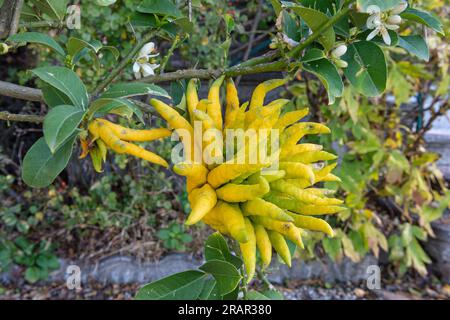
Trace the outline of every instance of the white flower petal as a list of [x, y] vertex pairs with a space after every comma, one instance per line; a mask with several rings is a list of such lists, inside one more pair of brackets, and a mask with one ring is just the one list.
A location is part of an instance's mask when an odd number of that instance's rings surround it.
[[143, 46], [139, 52], [139, 56], [146, 56], [150, 54], [154, 51], [155, 47], [155, 44], [153, 42], [149, 42]]
[[283, 42], [284, 42], [290, 46], [292, 46], [293, 47], [298, 45], [300, 43], [290, 38], [285, 34], [283, 34]]
[[372, 40], [375, 36], [377, 36], [380, 30], [380, 28], [376, 28], [367, 36], [366, 40], [368, 41]]
[[152, 75], [154, 75], [155, 74], [153, 69], [151, 65], [149, 64], [144, 64], [143, 66], [142, 64], [143, 76], [146, 77]]
[[139, 63], [135, 62], [133, 65], [133, 72], [136, 73], [140, 71], [140, 67]]
[[380, 32], [382, 36], [384, 42], [388, 45], [392, 44], [391, 43], [391, 39], [387, 29], [385, 28], [381, 28]]
[[375, 28], [381, 25], [381, 18], [379, 14], [375, 14], [370, 16], [369, 17], [367, 20], [366, 25], [369, 29], [371, 29]]
[[149, 64], [152, 69], [154, 70], [160, 67], [160, 64]]
[[134, 74], [136, 79], [140, 79], [141, 77], [141, 73], [139, 72], [135, 72]]

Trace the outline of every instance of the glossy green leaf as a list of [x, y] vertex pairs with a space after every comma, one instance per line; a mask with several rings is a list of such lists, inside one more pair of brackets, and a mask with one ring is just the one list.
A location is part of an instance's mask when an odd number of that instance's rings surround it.
[[348, 67], [344, 69], [344, 73], [354, 87], [361, 93], [367, 96], [371, 97], [380, 95], [386, 89], [387, 75], [387, 63], [383, 52], [379, 46], [372, 42], [366, 41], [360, 41], [348, 45], [348, 52], [341, 58], [348, 63]]
[[257, 291], [253, 290], [251, 290], [247, 293], [246, 298], [246, 300], [270, 300], [270, 298]]
[[431, 14], [427, 12], [419, 10], [412, 8], [407, 8], [402, 14], [401, 12], [401, 17], [408, 20], [414, 21], [427, 26], [442, 35], [444, 35], [444, 32], [442, 24], [438, 18]]
[[52, 49], [64, 57], [66, 56], [64, 49], [52, 38], [46, 34], [37, 32], [23, 32], [11, 36], [6, 40], [13, 42], [19, 43], [20, 42], [32, 43], [36, 43], [44, 45]]
[[204, 281], [206, 274], [200, 271], [192, 270], [177, 273], [143, 286], [138, 292], [135, 299], [142, 300], [196, 300], [202, 292], [204, 285]]
[[178, 18], [182, 17], [182, 14], [176, 6], [171, 0], [143, 0], [137, 8], [137, 11], [143, 13], [151, 13], [159, 15], [171, 17]]
[[30, 0], [31, 3], [39, 10], [41, 14], [44, 13], [49, 17], [57, 20], [62, 21], [66, 13], [67, 7], [69, 3], [69, 0]]
[[134, 114], [143, 124], [143, 114], [140, 108], [133, 103], [129, 100], [122, 98], [100, 98], [92, 103], [89, 109], [88, 115], [88, 119], [95, 115], [102, 116], [110, 113], [115, 114], [130, 119]]
[[400, 36], [398, 46], [402, 47], [402, 48], [406, 49], [407, 52], [417, 56], [418, 57], [423, 60], [428, 61], [429, 59], [429, 49], [427, 44], [423, 37], [419, 35], [414, 35], [410, 36]]
[[202, 300], [222, 300], [222, 296], [220, 294], [218, 290], [217, 282], [213, 279], [207, 279], [204, 281], [204, 285], [202, 291], [197, 299]]
[[222, 235], [218, 232], [211, 234], [208, 238], [205, 243], [205, 251], [204, 253], [206, 261], [215, 260], [221, 260], [226, 261], [232, 264], [237, 268], [240, 268], [242, 265], [242, 260], [236, 256], [231, 253], [225, 240]]
[[88, 94], [85, 86], [75, 72], [67, 68], [55, 66], [50, 67], [46, 67], [38, 68], [31, 71], [43, 81], [54, 87], [66, 95], [71, 101], [73, 105], [79, 107], [84, 110], [88, 107], [89, 99]]
[[43, 94], [44, 100], [48, 107], [52, 108], [61, 105], [69, 105], [72, 103], [70, 99], [63, 93], [57, 89], [47, 84], [41, 87], [41, 89]]
[[77, 129], [82, 120], [85, 112], [79, 108], [68, 105], [62, 105], [51, 109], [49, 113], [46, 116], [43, 125], [43, 129], [44, 137], [52, 153], [60, 147], [66, 140], [70, 138]]
[[234, 265], [228, 262], [221, 260], [209, 260], [200, 267], [199, 269], [212, 275], [217, 283], [218, 289], [221, 295], [227, 294], [233, 291], [238, 285], [242, 277], [239, 272]]
[[82, 49], [86, 48], [95, 52], [97, 54], [102, 47], [102, 44], [99, 42], [94, 42], [90, 43], [84, 40], [78, 38], [72, 37], [70, 37], [66, 44], [67, 50], [69, 55], [74, 56], [79, 53]]
[[[329, 20], [328, 16], [322, 12], [313, 9], [296, 5], [294, 6], [289, 6], [292, 10], [300, 16], [311, 29], [313, 32], [320, 28], [321, 26]], [[333, 48], [335, 41], [335, 32], [331, 27], [325, 31], [318, 39], [318, 40], [327, 51]]]
[[154, 84], [141, 83], [137, 82], [133, 82], [131, 83], [122, 83], [114, 84], [107, 90], [101, 95], [101, 98], [123, 98], [142, 95], [146, 95], [159, 96], [163, 97], [170, 98], [169, 94], [162, 88]]
[[329, 100], [329, 104], [333, 104], [336, 97], [341, 97], [343, 92], [343, 85], [341, 77], [335, 65], [326, 59], [321, 59], [303, 63], [303, 67], [305, 70], [314, 74], [319, 78], [325, 87], [327, 91]]
[[33, 187], [40, 188], [45, 187], [51, 184], [67, 165], [72, 153], [73, 144], [76, 136], [75, 135], [69, 139], [58, 149], [53, 154], [50, 150], [44, 138], [40, 138], [28, 151], [23, 160], [22, 171], [22, 178], [26, 184]]

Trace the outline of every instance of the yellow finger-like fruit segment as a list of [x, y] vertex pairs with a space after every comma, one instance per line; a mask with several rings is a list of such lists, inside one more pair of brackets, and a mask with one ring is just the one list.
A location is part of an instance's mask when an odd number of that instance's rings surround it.
[[236, 184], [230, 183], [223, 186], [216, 190], [218, 198], [225, 201], [230, 202], [243, 202], [264, 196], [266, 194], [270, 191], [269, 183], [263, 178], [260, 178], [258, 184], [245, 185], [243, 184]]
[[262, 263], [264, 267], [268, 267], [270, 264], [272, 257], [272, 245], [269, 238], [268, 234], [266, 230], [262, 225], [256, 224], [254, 226], [257, 247], [260, 253]]
[[132, 155], [143, 159], [150, 162], [163, 166], [167, 168], [168, 164], [164, 159], [157, 155], [140, 147], [130, 143], [120, 140], [108, 126], [101, 122], [94, 120], [89, 124], [88, 129], [94, 136], [98, 136], [109, 148], [118, 153], [124, 153]]
[[250, 104], [249, 108], [252, 109], [254, 108], [263, 106], [265, 97], [268, 91], [270, 91], [278, 87], [283, 85], [287, 82], [286, 79], [271, 79], [273, 80], [268, 80], [258, 85], [255, 89], [252, 95]]
[[301, 144], [281, 145], [281, 146], [280, 160], [288, 159], [300, 153], [311, 151], [320, 151], [324, 148], [320, 145], [313, 144], [307, 143], [303, 143]]
[[306, 135], [315, 134], [328, 134], [331, 132], [329, 128], [324, 125], [319, 123], [307, 122], [301, 122], [291, 126], [284, 131], [281, 136], [281, 143], [287, 145], [294, 145]]
[[298, 200], [305, 203], [309, 204], [322, 205], [337, 205], [342, 204], [342, 200], [337, 199], [333, 198], [327, 198], [316, 196], [307, 192], [303, 189], [298, 188], [295, 186], [282, 180], [277, 180], [269, 185], [275, 190], [292, 196]]
[[[174, 172], [181, 176], [185, 176], [190, 179], [192, 185], [195, 185], [194, 188], [201, 186], [206, 183], [207, 179], [208, 169], [204, 165], [196, 163], [189, 163], [184, 162], [176, 164], [173, 168]], [[190, 191], [189, 189], [188, 187], [188, 191]]]
[[195, 110], [199, 101], [198, 95], [197, 93], [197, 89], [196, 85], [198, 80], [194, 78], [188, 82], [186, 93], [186, 99], [187, 107], [191, 121], [192, 123], [192, 119], [194, 119], [193, 111]]
[[309, 112], [309, 108], [305, 108], [303, 109], [287, 112], [280, 117], [277, 121], [274, 126], [274, 129], [284, 130], [287, 127], [299, 121], [305, 117]]
[[207, 224], [212, 226], [212, 227], [220, 225], [220, 229], [215, 229], [223, 233], [226, 229], [225, 233], [229, 234], [235, 239], [239, 242], [243, 242], [243, 243], [248, 241], [248, 236], [245, 225], [244, 221], [244, 217], [238, 205], [232, 204], [219, 200], [216, 205], [202, 220]]
[[300, 229], [295, 226], [292, 222], [281, 221], [272, 219], [268, 217], [260, 216], [252, 216], [252, 220], [259, 224], [263, 225], [267, 229], [271, 230], [276, 231], [282, 234], [287, 238], [292, 241], [301, 248], [305, 248], [302, 241]]
[[137, 130], [124, 127], [113, 123], [107, 120], [103, 119], [96, 119], [96, 120], [108, 126], [118, 138], [122, 140], [129, 141], [142, 142], [155, 140], [163, 138], [170, 136], [172, 132], [165, 128], [160, 128], [145, 130]]
[[334, 232], [330, 225], [325, 221], [325, 220], [309, 216], [305, 216], [297, 214], [290, 212], [288, 212], [290, 216], [294, 219], [294, 223], [297, 227], [313, 231], [319, 231], [324, 233], [330, 236], [330, 237], [334, 237]]
[[246, 282], [249, 283], [253, 278], [255, 273], [256, 265], [256, 241], [255, 232], [252, 223], [245, 217], [245, 223], [246, 231], [248, 236], [248, 240], [244, 243], [239, 243], [247, 276]]
[[336, 155], [329, 153], [325, 151], [308, 151], [310, 152], [299, 153], [295, 155], [293, 155], [290, 159], [290, 161], [296, 162], [300, 162], [306, 164], [323, 161], [335, 160], [337, 157]]
[[222, 131], [222, 113], [220, 101], [220, 88], [224, 80], [225, 76], [221, 76], [221, 77], [215, 80], [211, 86], [208, 96], [208, 100], [212, 101], [207, 107], [207, 112], [209, 116], [213, 119], [215, 126], [218, 130]]
[[193, 129], [190, 123], [183, 117], [173, 108], [161, 101], [156, 99], [150, 99], [150, 103], [161, 116], [161, 117], [165, 119], [170, 126], [175, 129], [183, 129], [189, 131], [193, 136]]
[[285, 221], [290, 222], [288, 221], [293, 221], [292, 217], [291, 217], [282, 209], [271, 203], [260, 198], [255, 198], [257, 199], [251, 200], [246, 202], [241, 205], [244, 215], [249, 216], [262, 216], [271, 218], [276, 220]]
[[314, 184], [315, 180], [315, 175], [311, 167], [308, 166], [302, 163], [290, 162], [280, 162], [279, 167], [280, 169], [285, 171], [286, 173], [285, 178], [288, 179], [302, 178], [308, 180], [312, 184]]
[[325, 215], [338, 213], [345, 210], [347, 208], [333, 205], [314, 205], [306, 204], [289, 195], [272, 190], [272, 191], [265, 196], [264, 199], [278, 206], [278, 207], [304, 215]]
[[239, 112], [240, 112], [239, 108], [240, 104], [237, 90], [232, 79], [227, 77], [226, 84], [226, 100], [225, 119], [224, 128], [231, 128], [233, 125]]
[[216, 193], [212, 187], [208, 183], [203, 186], [195, 189], [191, 191], [188, 197], [192, 210], [187, 219], [185, 223], [187, 225], [191, 225], [196, 223], [202, 219], [217, 203], [217, 198]]
[[267, 230], [271, 244], [277, 253], [281, 258], [288, 266], [289, 267], [291, 267], [291, 256], [290, 251], [285, 239], [284, 238], [281, 234], [275, 231], [269, 230]]
[[247, 164], [229, 163], [227, 162], [220, 165], [209, 172], [208, 177], [208, 182], [214, 189], [248, 172], [253, 172], [256, 170], [269, 166], [269, 164]]

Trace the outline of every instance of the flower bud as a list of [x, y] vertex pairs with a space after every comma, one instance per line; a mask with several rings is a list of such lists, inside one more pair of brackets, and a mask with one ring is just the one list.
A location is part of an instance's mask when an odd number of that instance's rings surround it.
[[338, 66], [340, 68], [346, 68], [348, 67], [348, 63], [346, 61], [339, 59], [335, 61], [336, 66]]
[[341, 45], [340, 45], [332, 51], [332, 56], [336, 58], [339, 58], [344, 55], [347, 51], [347, 46], [343, 44]]
[[401, 23], [402, 19], [399, 15], [392, 15], [391, 17], [390, 15], [387, 21], [389, 24], [398, 25]]
[[0, 55], [2, 55], [8, 53], [9, 49], [9, 46], [5, 43], [0, 43]]

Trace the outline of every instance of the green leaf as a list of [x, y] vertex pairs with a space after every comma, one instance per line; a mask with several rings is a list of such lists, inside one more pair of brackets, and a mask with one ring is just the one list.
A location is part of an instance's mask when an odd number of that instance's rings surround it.
[[38, 140], [28, 151], [23, 160], [22, 171], [22, 178], [27, 185], [37, 188], [45, 187], [51, 184], [67, 165], [72, 153], [73, 145], [76, 136], [74, 136], [62, 145], [59, 149], [52, 153], [49, 148], [43, 137]]
[[61, 105], [69, 105], [72, 103], [70, 99], [63, 93], [57, 89], [51, 86], [51, 85], [46, 84], [42, 86], [41, 90], [42, 90], [45, 103], [51, 108]]
[[43, 129], [44, 137], [52, 153], [53, 153], [68, 139], [69, 139], [76, 130], [81, 122], [85, 112], [79, 108], [67, 105], [63, 105], [53, 108], [46, 116], [43, 125]]
[[273, 289], [269, 289], [262, 292], [262, 294], [272, 300], [284, 300], [284, 297], [282, 293], [277, 290]]
[[402, 47], [402, 48], [406, 49], [406, 51], [414, 55], [415, 55], [421, 59], [427, 61], [429, 60], [429, 49], [427, 44], [423, 37], [419, 35], [414, 35], [410, 36], [400, 36], [398, 46]]
[[227, 294], [233, 291], [237, 287], [239, 283], [242, 278], [239, 272], [234, 265], [228, 262], [221, 260], [209, 260], [199, 268], [199, 269], [211, 274], [215, 279], [217, 283], [218, 289], [221, 295]]
[[157, 21], [155, 15], [151, 14], [147, 14], [138, 12], [134, 12], [131, 17], [130, 20], [131, 24], [135, 27], [140, 27], [153, 28], [157, 26]]
[[254, 290], [250, 290], [247, 294], [246, 296], [246, 300], [270, 300], [270, 298], [266, 296], [261, 293]]
[[383, 52], [379, 46], [372, 42], [366, 41], [360, 41], [348, 45], [348, 52], [341, 58], [348, 63], [348, 67], [344, 69], [344, 73], [354, 87], [361, 93], [369, 97], [378, 96], [385, 90], [387, 79], [387, 66], [385, 57]]
[[226, 261], [234, 265], [238, 270], [242, 265], [242, 260], [236, 256], [231, 253], [224, 238], [219, 232], [215, 232], [209, 236], [205, 243], [205, 257], [206, 261], [215, 260], [221, 260]]
[[43, 81], [54, 87], [66, 95], [70, 99], [74, 106], [79, 107], [84, 110], [87, 108], [89, 101], [89, 97], [86, 88], [75, 72], [67, 68], [61, 67], [54, 66], [50, 67], [46, 67], [38, 68], [31, 71]]
[[134, 83], [122, 83], [111, 85], [110, 88], [103, 93], [100, 98], [122, 98], [135, 96], [142, 95], [148, 95], [159, 96], [163, 97], [170, 98], [169, 94], [162, 88], [158, 86], [153, 84], [141, 83], [136, 82]]
[[206, 279], [201, 293], [198, 298], [200, 300], [222, 300], [222, 296], [220, 294], [218, 290], [217, 283], [214, 279]]
[[432, 29], [438, 33], [442, 35], [445, 35], [442, 24], [438, 18], [427, 12], [422, 11], [412, 8], [407, 8], [402, 14], [401, 12], [401, 17], [408, 20], [414, 21], [427, 26]]
[[151, 13], [164, 16], [179, 18], [183, 16], [174, 3], [170, 0], [143, 0], [137, 8], [137, 11], [143, 13]]
[[270, 0], [272, 6], [274, 10], [276, 15], [278, 16], [280, 13], [282, 9], [282, 6], [279, 0]]
[[325, 87], [327, 91], [329, 100], [329, 104], [333, 104], [336, 97], [341, 97], [343, 92], [343, 85], [341, 77], [335, 65], [326, 59], [322, 59], [309, 62], [303, 63], [303, 68], [308, 71], [316, 75], [321, 81]]
[[64, 57], [66, 56], [66, 52], [64, 50], [54, 39], [47, 35], [42, 33], [36, 32], [25, 32], [23, 33], [19, 33], [11, 36], [6, 40], [13, 42], [17, 42], [36, 43], [44, 45], [52, 49]]
[[[289, 8], [290, 8], [301, 17], [314, 33], [318, 29], [325, 23], [329, 20], [328, 16], [322, 12], [313, 9], [300, 6], [296, 5], [290, 5]], [[326, 51], [327, 51], [333, 48], [335, 41], [335, 33], [332, 27], [330, 27], [317, 39], [322, 45]]]
[[109, 6], [115, 3], [117, 1], [115, 0], [96, 0], [96, 3], [100, 6]]
[[36, 267], [30, 267], [26, 269], [25, 274], [25, 279], [30, 283], [35, 283], [39, 280], [41, 279], [41, 272], [40, 268]]
[[303, 62], [309, 62], [318, 60], [322, 59], [326, 57], [324, 52], [322, 50], [315, 48], [311, 48], [305, 53], [301, 60]]
[[390, 9], [396, 6], [402, 2], [404, 1], [402, 0], [358, 0], [357, 3], [364, 13], [369, 5], [375, 5], [377, 6], [383, 11]]
[[204, 285], [204, 279], [206, 274], [200, 271], [192, 270], [177, 273], [143, 286], [138, 292], [135, 299], [142, 300], [196, 300], [202, 292]]
[[84, 40], [78, 38], [72, 37], [71, 36], [67, 42], [66, 47], [69, 55], [74, 56], [79, 53], [79, 52], [85, 48], [86, 48], [93, 51], [93, 52], [98, 53], [102, 46], [101, 42], [94, 42], [90, 43]]
[[62, 21], [66, 13], [67, 8], [69, 1], [70, 0], [30, 0], [34, 5], [40, 12], [45, 14], [52, 19], [56, 19], [57, 20]]
[[87, 116], [89, 120], [93, 115], [102, 116], [110, 113], [115, 114], [130, 119], [135, 114], [140, 121], [144, 123], [142, 110], [132, 102], [126, 99], [118, 98], [101, 98], [94, 101], [89, 108], [88, 116]]

